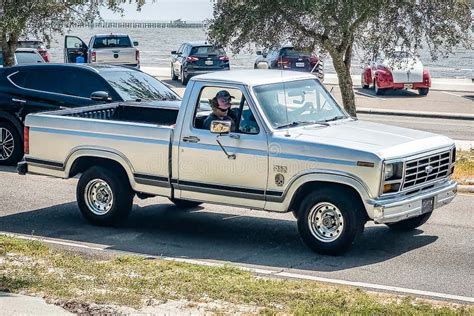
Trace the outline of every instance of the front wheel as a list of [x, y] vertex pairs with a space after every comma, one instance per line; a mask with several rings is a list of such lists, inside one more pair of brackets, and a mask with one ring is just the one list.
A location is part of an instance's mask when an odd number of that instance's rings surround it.
[[429, 90], [429, 88], [420, 88], [419, 90], [418, 88], [419, 95], [424, 96], [426, 96], [428, 94]]
[[354, 242], [357, 236], [361, 234], [363, 230], [365, 222], [362, 213], [363, 211], [351, 194], [342, 194], [333, 190], [323, 189], [311, 193], [302, 202], [298, 215], [298, 229], [303, 242], [310, 248], [317, 253], [334, 255], [340, 254], [348, 250]]
[[182, 85], [186, 85], [188, 83], [189, 79], [189, 78], [185, 76], [184, 69], [181, 69], [181, 81]]
[[23, 145], [21, 137], [14, 125], [7, 122], [0, 122], [0, 165], [12, 165], [18, 162], [22, 158], [23, 152]]
[[431, 217], [432, 213], [433, 212], [428, 212], [430, 213], [423, 214], [416, 217], [415, 217], [398, 222], [390, 224], [386, 224], [387, 226], [393, 230], [398, 231], [409, 231], [414, 229], [424, 224]]
[[134, 193], [131, 188], [127, 177], [118, 172], [100, 167], [92, 167], [82, 174], [78, 183], [76, 193], [78, 205], [83, 216], [90, 222], [95, 225], [108, 226], [115, 225], [126, 219], [132, 209]]
[[175, 71], [173, 65], [171, 65], [171, 79], [174, 81], [178, 80], [178, 77], [175, 73]]

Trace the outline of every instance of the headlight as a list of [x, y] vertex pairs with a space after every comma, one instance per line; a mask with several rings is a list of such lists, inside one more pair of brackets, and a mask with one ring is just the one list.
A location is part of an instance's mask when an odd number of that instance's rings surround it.
[[384, 170], [384, 179], [386, 180], [392, 178], [394, 174], [394, 164], [386, 164]]

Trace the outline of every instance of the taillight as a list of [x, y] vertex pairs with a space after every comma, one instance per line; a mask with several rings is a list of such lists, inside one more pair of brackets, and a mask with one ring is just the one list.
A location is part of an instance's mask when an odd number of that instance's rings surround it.
[[313, 65], [318, 63], [319, 59], [316, 55], [311, 55], [310, 58], [310, 64], [312, 64]]
[[140, 51], [138, 50], [136, 50], [136, 56], [135, 57], [138, 64], [140, 60]]
[[423, 72], [423, 80], [425, 84], [430, 85], [431, 83], [431, 79], [429, 71], [426, 69], [424, 69]]
[[186, 60], [189, 62], [194, 62], [199, 60], [199, 58], [192, 56], [188, 56]]
[[279, 68], [280, 67], [287, 68], [290, 63], [290, 60], [286, 58], [280, 58], [278, 61]]
[[42, 57], [45, 62], [50, 62], [50, 56], [47, 50], [41, 49], [39, 49], [38, 52]]
[[24, 154], [29, 154], [29, 127], [25, 126], [24, 129]]
[[229, 57], [227, 56], [223, 56], [219, 57], [219, 60], [226, 62], [230, 61], [229, 60]]
[[96, 57], [97, 59], [96, 54], [96, 53], [97, 52], [93, 51], [91, 53], [91, 62], [96, 62]]

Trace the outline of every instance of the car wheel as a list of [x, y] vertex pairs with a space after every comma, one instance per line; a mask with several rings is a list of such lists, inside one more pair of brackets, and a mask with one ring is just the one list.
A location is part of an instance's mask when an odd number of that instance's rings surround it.
[[384, 95], [386, 91], [386, 89], [380, 89], [377, 84], [375, 79], [374, 82], [374, 86], [375, 94], [378, 95]]
[[340, 254], [349, 249], [356, 239], [363, 231], [365, 220], [362, 214], [363, 210], [358, 205], [359, 203], [353, 198], [351, 194], [342, 194], [335, 190], [323, 189], [311, 193], [304, 199], [299, 210], [297, 220], [299, 233], [304, 243], [311, 249], [317, 253], [335, 255]]
[[364, 82], [364, 74], [362, 74], [361, 77], [361, 87], [364, 89], [369, 89], [369, 85]]
[[429, 92], [429, 88], [420, 88], [419, 90], [418, 88], [419, 95], [424, 96], [426, 96]]
[[203, 203], [193, 201], [178, 199], [170, 199], [171, 202], [174, 203], [177, 208], [184, 209], [194, 208], [199, 206]]
[[171, 65], [171, 79], [174, 81], [178, 80], [178, 77], [175, 73], [173, 65]]
[[181, 81], [182, 85], [186, 85], [188, 83], [189, 79], [189, 78], [185, 76], [184, 71], [185, 70], [181, 69]]
[[0, 122], [0, 165], [12, 165], [20, 161], [23, 155], [23, 145], [21, 136], [18, 131], [14, 125], [7, 122]]
[[398, 231], [409, 231], [414, 229], [424, 224], [431, 217], [432, 213], [433, 212], [429, 212], [429, 213], [424, 214], [408, 219], [395, 223], [390, 224], [386, 224], [387, 226], [393, 230]]
[[77, 202], [82, 215], [90, 222], [95, 225], [108, 226], [115, 225], [126, 219], [132, 209], [134, 193], [131, 188], [127, 177], [121, 173], [117, 171], [94, 166], [83, 173], [78, 182], [76, 193]]

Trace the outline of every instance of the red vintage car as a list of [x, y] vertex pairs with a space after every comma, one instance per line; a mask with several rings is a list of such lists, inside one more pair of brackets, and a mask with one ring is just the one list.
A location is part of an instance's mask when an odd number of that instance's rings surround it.
[[367, 89], [373, 86], [377, 95], [384, 95], [388, 90], [395, 89], [411, 89], [418, 90], [420, 95], [427, 95], [431, 84], [431, 77], [429, 71], [424, 67], [419, 58], [408, 52], [404, 51], [396, 51], [388, 56], [379, 55], [368, 65], [364, 69], [361, 75], [361, 82], [362, 88]]

